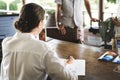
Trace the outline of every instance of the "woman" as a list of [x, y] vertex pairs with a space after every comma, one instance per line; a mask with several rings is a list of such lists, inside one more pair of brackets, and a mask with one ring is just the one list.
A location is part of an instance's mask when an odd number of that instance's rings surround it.
[[[30, 3], [25, 5], [24, 5], [21, 10], [18, 20], [15, 23], [15, 27], [18, 31], [16, 33], [13, 37], [9, 37], [3, 40], [2, 45], [3, 57], [1, 65], [1, 72], [2, 80], [45, 80], [47, 73], [52, 79], [53, 80], [76, 80], [78, 79], [77, 75], [73, 73], [69, 70], [68, 71], [65, 65], [67, 64], [61, 64], [58, 57], [55, 56], [53, 52], [49, 49], [45, 43], [45, 42], [39, 40], [37, 36], [38, 36], [41, 31], [43, 27], [43, 21], [45, 12], [43, 8], [40, 6], [34, 3]], [[73, 60], [72, 57], [71, 59]], [[66, 63], [68, 63], [67, 61]]]

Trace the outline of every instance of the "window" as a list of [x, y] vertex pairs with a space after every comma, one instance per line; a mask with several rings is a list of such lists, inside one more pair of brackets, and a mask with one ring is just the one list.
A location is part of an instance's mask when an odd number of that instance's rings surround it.
[[19, 13], [20, 10], [22, 6], [22, 4], [21, 0], [0, 0], [0, 14], [4, 14], [15, 13]]
[[[19, 13], [20, 10], [22, 6], [22, 0], [0, 0], [0, 14], [13, 13]], [[117, 7], [119, 2], [120, 2], [120, 0], [103, 0], [104, 2], [103, 1], [104, 7], [103, 6], [104, 12], [104, 20], [109, 17], [112, 16], [116, 16]], [[33, 2], [41, 5], [45, 9], [47, 13], [53, 13], [55, 11], [56, 7], [56, 2], [55, 4], [54, 0], [26, 0], [26, 4], [27, 3]], [[90, 2], [92, 14], [93, 17], [98, 18], [99, 14], [98, 16], [99, 12], [98, 14], [99, 10], [99, 0], [89, 0]], [[84, 26], [90, 26], [91, 22], [90, 24], [90, 19], [88, 14], [85, 8], [84, 3], [83, 5], [84, 7], [83, 12], [84, 18], [83, 16], [84, 24], [83, 22]], [[94, 23], [93, 21], [92, 26], [98, 26], [98, 23]], [[95, 5], [92, 5], [93, 4]]]
[[45, 9], [55, 9], [56, 7], [55, 2], [54, 4], [54, 0], [26, 0], [26, 3], [31, 3], [31, 2], [39, 4]]
[[104, 7], [103, 5], [104, 11], [104, 20], [108, 18], [109, 17], [115, 17], [116, 15], [118, 4], [120, 0], [104, 0]]

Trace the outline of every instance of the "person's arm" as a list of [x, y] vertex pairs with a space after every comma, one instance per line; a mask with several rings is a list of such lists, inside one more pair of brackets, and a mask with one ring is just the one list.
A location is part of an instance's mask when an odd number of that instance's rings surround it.
[[65, 35], [66, 33], [66, 31], [62, 22], [61, 23], [61, 18], [62, 6], [61, 4], [57, 4], [57, 8], [55, 16], [56, 20], [56, 25], [58, 29], [61, 33], [61, 34]]
[[73, 57], [70, 57], [69, 60], [67, 60], [65, 64], [61, 63], [61, 62], [60, 58], [59, 58], [54, 55], [56, 53], [54, 53], [50, 51], [50, 53], [49, 51], [45, 57], [45, 61], [44, 59], [45, 63], [46, 71], [50, 77], [51, 78], [53, 79], [51, 80], [78, 80], [78, 75], [67, 68], [67, 64], [71, 64], [73, 61], [74, 60]]
[[95, 22], [100, 20], [97, 19], [92, 17], [90, 4], [89, 1], [90, 0], [84, 0], [85, 6], [89, 15], [90, 19]]
[[[62, 5], [61, 4], [57, 4], [56, 15], [55, 14], [56, 18], [56, 22], [61, 22], [61, 10], [62, 12], [61, 8], [62, 10]], [[57, 25], [58, 25], [58, 24], [57, 23]]]

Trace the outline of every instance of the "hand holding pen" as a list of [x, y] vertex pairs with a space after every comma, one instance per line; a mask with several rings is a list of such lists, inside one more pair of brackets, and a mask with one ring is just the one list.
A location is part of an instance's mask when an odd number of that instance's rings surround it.
[[66, 64], [70, 64], [73, 63], [74, 59], [75, 60], [72, 56], [68, 56], [66, 63]]

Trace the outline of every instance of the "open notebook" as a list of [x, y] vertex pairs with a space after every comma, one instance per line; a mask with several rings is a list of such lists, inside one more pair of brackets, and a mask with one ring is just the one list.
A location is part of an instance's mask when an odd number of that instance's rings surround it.
[[[71, 71], [73, 72], [80, 76], [85, 76], [85, 60], [77, 59], [75, 59], [73, 63], [69, 64], [66, 65], [66, 66], [69, 70], [73, 70]], [[63, 65], [66, 61], [66, 59], [61, 59], [61, 63], [63, 63]]]

